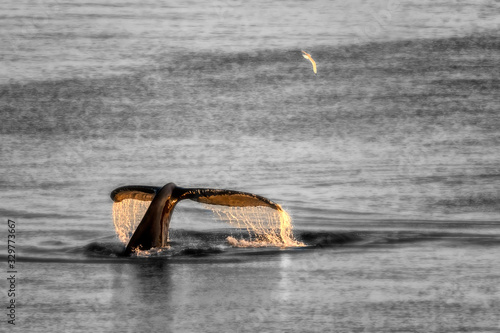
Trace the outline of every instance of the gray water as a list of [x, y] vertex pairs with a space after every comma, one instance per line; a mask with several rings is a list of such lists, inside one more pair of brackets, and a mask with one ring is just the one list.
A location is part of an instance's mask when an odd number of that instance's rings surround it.
[[445, 0], [431, 1], [390, 0], [314, 1], [291, 0], [272, 3], [259, 0], [250, 3], [226, 0], [177, 2], [139, 1], [64, 1], [60, 0], [18, 1], [3, 1], [0, 25], [0, 41], [2, 45], [2, 61], [0, 65], [0, 82], [41, 80], [80, 77], [85, 78], [140, 70], [145, 65], [161, 66], [154, 56], [164, 54], [175, 58], [177, 65], [181, 65], [183, 51], [246, 52], [274, 49], [309, 50], [321, 45], [340, 45], [378, 41], [459, 36], [499, 30], [498, 3], [493, 0], [466, 2]]
[[[155, 2], [11, 2], [4, 3], [0, 23], [2, 47], [0, 100], [1, 116], [1, 218], [16, 221], [17, 289], [16, 327], [2, 320], [2, 329], [36, 332], [164, 330], [178, 332], [272, 331], [393, 332], [497, 332], [500, 328], [499, 255], [500, 172], [498, 99], [499, 73], [498, 2], [490, 1], [467, 3], [447, 1], [355, 1], [351, 2], [289, 1], [274, 5], [263, 2], [251, 5], [230, 1], [168, 5]], [[129, 184], [162, 185], [172, 181], [181, 186], [235, 189], [262, 195], [282, 205], [292, 216], [295, 237], [308, 245], [304, 248], [232, 248], [225, 239], [229, 235], [246, 236], [217, 220], [194, 203], [179, 203], [172, 220], [171, 249], [149, 257], [121, 258], [122, 246], [114, 234], [109, 193], [116, 187]], [[309, 51], [318, 64], [317, 76], [299, 50]], [[2, 250], [2, 276], [7, 276], [7, 251]], [[6, 249], [7, 226], [1, 230], [1, 248]], [[3, 277], [4, 304], [8, 302], [6, 281]]]

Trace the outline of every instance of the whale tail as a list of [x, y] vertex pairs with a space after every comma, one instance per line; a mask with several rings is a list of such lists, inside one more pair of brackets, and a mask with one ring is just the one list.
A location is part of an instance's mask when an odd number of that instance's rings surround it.
[[111, 199], [115, 202], [120, 202], [126, 199], [131, 199], [151, 202], [144, 216], [129, 241], [125, 250], [124, 255], [130, 255], [135, 249], [144, 250], [155, 248], [167, 246], [170, 220], [171, 216], [176, 204], [181, 200], [188, 199], [206, 204], [227, 206], [234, 207], [255, 207], [259, 206], [268, 207], [282, 212], [281, 206], [261, 196], [249, 193], [231, 190], [200, 188], [182, 188], [177, 186], [173, 183], [169, 183], [162, 187], [135, 185], [124, 186], [116, 189], [111, 192]]

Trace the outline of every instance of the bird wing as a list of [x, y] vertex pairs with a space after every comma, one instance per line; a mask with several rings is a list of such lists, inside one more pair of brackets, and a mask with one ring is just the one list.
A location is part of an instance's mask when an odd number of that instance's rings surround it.
[[312, 63], [313, 67], [313, 71], [316, 75], [317, 71], [316, 63], [313, 59], [310, 54], [309, 54], [302, 50], [303, 56], [304, 58], [309, 60]]

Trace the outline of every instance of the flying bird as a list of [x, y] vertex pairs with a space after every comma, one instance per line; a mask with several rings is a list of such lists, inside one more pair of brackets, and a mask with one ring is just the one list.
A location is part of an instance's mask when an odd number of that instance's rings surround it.
[[312, 64], [313, 66], [313, 70], [316, 75], [317, 72], [316, 63], [311, 56], [311, 55], [302, 50], [303, 56], [304, 58], [309, 60]]

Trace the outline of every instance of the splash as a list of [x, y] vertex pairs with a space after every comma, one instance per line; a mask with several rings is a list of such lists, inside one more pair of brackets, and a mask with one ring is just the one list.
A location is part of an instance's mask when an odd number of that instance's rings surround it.
[[113, 205], [113, 221], [118, 238], [125, 246], [129, 241], [143, 217], [147, 210], [151, 202], [149, 201], [144, 201], [129, 199], [125, 199], [120, 202], [115, 202]]
[[237, 239], [231, 236], [227, 238], [228, 243], [235, 247], [262, 247], [267, 246], [290, 247], [304, 246], [304, 244], [295, 240], [293, 235], [291, 219], [288, 213], [282, 209], [277, 210], [272, 208], [259, 206], [255, 207], [232, 207], [224, 206], [204, 205], [213, 212], [216, 218], [238, 228], [242, 228], [247, 230], [251, 240]]
[[149, 250], [141, 250], [137, 248], [133, 250], [133, 254], [137, 257], [147, 257], [160, 256], [165, 253], [165, 252], [167, 248], [153, 248]]

